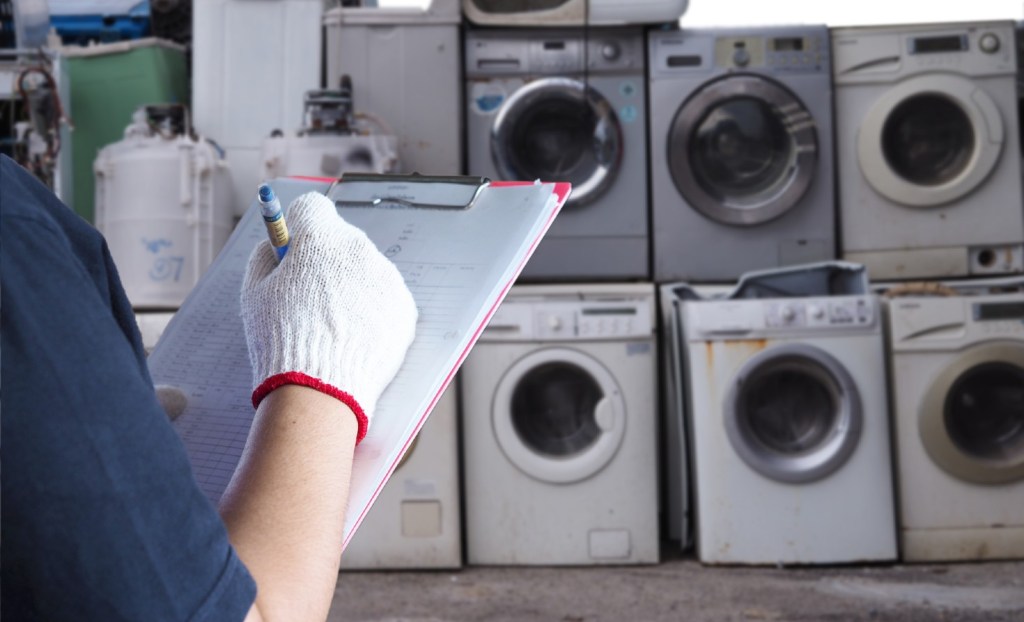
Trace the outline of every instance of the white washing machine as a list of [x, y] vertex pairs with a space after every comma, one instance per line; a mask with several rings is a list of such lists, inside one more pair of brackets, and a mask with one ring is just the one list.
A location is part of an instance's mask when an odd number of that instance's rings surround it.
[[832, 30], [839, 209], [842, 255], [847, 260], [864, 264], [874, 279], [908, 279], [1024, 272], [1024, 220], [1017, 110], [1015, 33], [1013, 21], [1001, 22], [842, 28]]
[[381, 492], [342, 555], [341, 570], [378, 569], [453, 569], [462, 566], [461, 495], [459, 478], [457, 428], [457, 386], [453, 384], [444, 392], [407, 452]]
[[891, 464], [883, 334], [878, 299], [875, 295], [683, 301], [681, 307], [685, 344], [689, 426], [696, 507], [696, 551], [701, 562], [712, 564], [813, 564], [896, 560], [897, 553], [895, 506]]
[[461, 368], [466, 563], [485, 565], [600, 565], [657, 563], [659, 558], [656, 414], [657, 372], [654, 330], [654, 286], [649, 284], [514, 285]]
[[825, 26], [652, 30], [648, 33], [653, 266], [654, 281], [731, 282], [747, 271], [832, 260], [836, 256], [833, 168], [831, 77], [828, 31]]
[[467, 165], [469, 174], [504, 180], [571, 181], [572, 195], [519, 277], [521, 281], [626, 280], [649, 278], [649, 263], [644, 35], [641, 28], [570, 29], [473, 29], [465, 32]]
[[892, 393], [899, 495], [902, 558], [908, 561], [964, 560], [1024, 558], [1024, 293], [963, 296], [893, 298], [888, 304]]

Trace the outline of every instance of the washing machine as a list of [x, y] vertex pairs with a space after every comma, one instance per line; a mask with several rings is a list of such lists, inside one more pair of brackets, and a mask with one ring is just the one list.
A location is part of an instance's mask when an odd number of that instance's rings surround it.
[[892, 476], [883, 335], [878, 296], [869, 294], [815, 297], [694, 300], [681, 301], [690, 446], [695, 504], [697, 557], [706, 564], [816, 564], [896, 560], [897, 554], [895, 503]]
[[864, 264], [875, 279], [938, 278], [1017, 273], [1024, 271], [1024, 216], [1017, 112], [1015, 23], [999, 22], [836, 28], [832, 33], [841, 247], [843, 258]]
[[524, 26], [613, 25], [677, 22], [685, 12], [689, 0], [634, 0], [628, 3], [616, 0], [462, 0], [462, 11], [466, 18], [476, 24], [486, 26]]
[[969, 560], [1024, 558], [1024, 293], [901, 297], [888, 301], [888, 325], [900, 515], [901, 555], [905, 561]]
[[342, 555], [341, 570], [390, 569], [454, 569], [462, 566], [461, 495], [458, 462], [457, 422], [457, 384], [452, 384], [442, 395], [410, 447], [380, 493]]
[[648, 280], [649, 262], [644, 35], [639, 27], [571, 29], [472, 29], [465, 32], [467, 172], [493, 179], [563, 181], [572, 182], [572, 195], [519, 277], [521, 281]]
[[835, 259], [836, 250], [832, 128], [831, 72], [828, 29], [823, 26], [649, 30], [650, 163], [654, 281], [731, 282], [747, 271]]
[[461, 368], [465, 537], [467, 563], [479, 565], [600, 565], [657, 563], [659, 558], [656, 410], [657, 379], [654, 287], [650, 283], [604, 284], [516, 285], [511, 289]]

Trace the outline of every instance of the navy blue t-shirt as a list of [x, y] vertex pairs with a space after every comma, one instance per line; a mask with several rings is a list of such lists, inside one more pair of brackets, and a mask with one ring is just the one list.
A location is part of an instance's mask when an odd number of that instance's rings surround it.
[[222, 521], [195, 482], [185, 449], [156, 399], [137, 325], [102, 236], [54, 196], [46, 187], [6, 156], [0, 156], [0, 406], [0, 472], [2, 479], [0, 550], [3, 620], [241, 620], [255, 599], [256, 585], [230, 545]]

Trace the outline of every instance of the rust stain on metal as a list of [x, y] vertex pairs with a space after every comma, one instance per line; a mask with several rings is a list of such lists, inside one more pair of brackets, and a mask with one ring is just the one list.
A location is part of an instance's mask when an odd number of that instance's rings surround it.
[[758, 339], [730, 340], [705, 342], [706, 358], [706, 362], [709, 369], [713, 369], [716, 355], [716, 348], [722, 350], [724, 355], [728, 353], [753, 355], [765, 349], [769, 344], [768, 339], [762, 338]]

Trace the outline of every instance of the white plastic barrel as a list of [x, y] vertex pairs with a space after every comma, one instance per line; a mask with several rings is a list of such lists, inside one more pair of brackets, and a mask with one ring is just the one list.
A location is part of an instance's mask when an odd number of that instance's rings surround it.
[[234, 222], [231, 179], [227, 162], [209, 142], [182, 134], [162, 132], [151, 127], [141, 109], [126, 130], [124, 139], [101, 149], [94, 163], [96, 181], [95, 224], [106, 239], [130, 303], [137, 310], [172, 309], [179, 307], [225, 243], [233, 228]]

